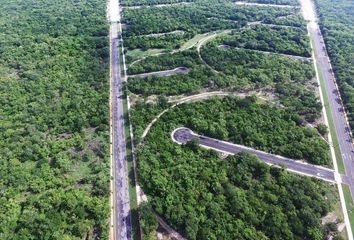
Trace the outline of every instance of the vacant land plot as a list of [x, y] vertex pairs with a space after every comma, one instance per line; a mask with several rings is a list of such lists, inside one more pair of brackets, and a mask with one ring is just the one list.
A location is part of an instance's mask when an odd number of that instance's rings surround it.
[[[319, 218], [314, 217], [323, 215], [331, 209], [331, 204], [324, 199], [327, 192], [336, 190], [325, 183], [289, 174], [281, 170], [271, 169], [250, 156], [242, 155], [225, 159], [221, 161], [215, 152], [203, 150], [193, 145], [180, 146], [171, 141], [170, 134], [173, 129], [180, 126], [187, 126], [207, 134], [224, 139], [231, 138], [237, 142], [265, 147], [267, 140], [261, 136], [278, 136], [280, 141], [276, 144], [281, 150], [289, 149], [289, 154], [298, 154], [304, 150], [291, 136], [295, 136], [301, 133], [303, 142], [316, 140], [324, 149], [318, 151], [326, 154], [318, 159], [328, 158], [328, 147], [310, 128], [306, 128], [296, 125], [291, 118], [285, 117], [286, 113], [272, 108], [243, 100], [225, 98], [221, 100], [215, 99], [198, 103], [184, 104], [165, 114], [152, 128], [138, 152], [138, 163], [141, 182], [150, 199], [151, 203], [158, 213], [164, 216], [170, 224], [190, 239], [200, 239], [220, 236], [224, 239], [240, 238], [246, 234], [252, 234], [259, 239], [286, 239], [290, 236], [305, 237], [308, 233], [307, 228], [315, 228], [320, 232]], [[299, 216], [303, 216], [303, 206], [308, 206], [306, 211], [310, 211], [313, 221], [305, 223], [301, 218], [296, 219], [298, 226], [293, 225], [294, 217], [290, 223], [289, 212], [283, 206], [284, 199]], [[277, 223], [281, 215], [284, 231], [272, 230], [274, 226], [273, 218]], [[284, 189], [280, 198], [267, 198], [273, 196], [279, 196], [275, 189]], [[259, 211], [270, 208], [269, 214], [262, 215]], [[230, 227], [225, 230], [217, 217]], [[300, 224], [304, 231], [296, 232]], [[284, 121], [284, 129], [281, 125], [277, 120]], [[269, 197], [260, 197], [260, 190], [264, 194]], [[259, 205], [254, 206], [256, 195]], [[289, 123], [295, 127], [288, 131]], [[274, 188], [268, 188], [267, 183], [272, 184]], [[321, 209], [311, 207], [313, 203]], [[296, 200], [300, 200], [301, 204], [297, 205]], [[262, 220], [261, 216], [265, 217], [268, 221]], [[291, 144], [286, 147], [285, 141]], [[235, 168], [232, 167], [231, 163], [235, 163]], [[135, 122], [137, 126], [143, 123]], [[258, 122], [249, 121], [250, 118]], [[244, 229], [246, 223], [248, 231]], [[293, 143], [299, 147], [294, 148]], [[295, 153], [295, 149], [301, 151]], [[271, 125], [272, 121], [276, 126]], [[306, 188], [306, 195], [303, 188]], [[232, 220], [237, 219], [237, 223]], [[281, 133], [282, 129], [286, 132]]]
[[[337, 199], [335, 189], [328, 184], [304, 177], [295, 176], [280, 169], [270, 168], [252, 157], [244, 154], [222, 160], [217, 153], [201, 149], [197, 144], [192, 142], [186, 146], [178, 146], [170, 138], [171, 131], [177, 127], [184, 126], [204, 135], [229, 141], [296, 159], [302, 159], [315, 164], [331, 166], [326, 138], [326, 126], [320, 125], [322, 105], [319, 101], [305, 22], [299, 13], [298, 2], [285, 0], [253, 1], [262, 4], [267, 3], [284, 6], [240, 5], [227, 1], [196, 1], [186, 4], [124, 10], [123, 22], [129, 27], [122, 33], [128, 45], [128, 54], [136, 48], [149, 49], [160, 49], [164, 52], [157, 56], [148, 56], [133, 63], [128, 69], [129, 78], [127, 85], [130, 93], [134, 93], [134, 104], [131, 111], [133, 128], [136, 137], [139, 180], [151, 204], [143, 210], [143, 233], [154, 236], [156, 225], [147, 226], [147, 219], [153, 219], [152, 208], [184, 236], [190, 239], [313, 239], [337, 233], [320, 223], [320, 218], [332, 210], [332, 205]], [[172, 108], [166, 97], [174, 98], [181, 94], [190, 95], [201, 92], [206, 94], [216, 89], [219, 93], [243, 94], [243, 99], [231, 97], [207, 98], [188, 104], [177, 105]], [[248, 96], [250, 91], [263, 93], [268, 96], [261, 104], [256, 97]], [[154, 122], [143, 140], [139, 139], [150, 122]], [[172, 70], [181, 67], [187, 68], [188, 72], [177, 74]], [[183, 31], [183, 34], [174, 35], [173, 31]]]

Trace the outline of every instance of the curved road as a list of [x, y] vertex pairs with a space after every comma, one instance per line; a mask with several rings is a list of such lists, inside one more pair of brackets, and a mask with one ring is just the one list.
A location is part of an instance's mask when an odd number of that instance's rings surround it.
[[[193, 132], [187, 128], [178, 128], [172, 132], [171, 136], [174, 141], [179, 144], [184, 144], [192, 140], [192, 139], [196, 139], [201, 146], [219, 151], [224, 153], [231, 154], [236, 154], [240, 152], [247, 152], [256, 155], [258, 158], [271, 165], [282, 166], [286, 167], [287, 170], [298, 174], [303, 175], [309, 176], [317, 178], [330, 182], [335, 183], [335, 179], [334, 170], [327, 168], [291, 159], [257, 150], [244, 146], [227, 142], [222, 141], [197, 134]], [[347, 179], [343, 177], [342, 181], [346, 181]]]

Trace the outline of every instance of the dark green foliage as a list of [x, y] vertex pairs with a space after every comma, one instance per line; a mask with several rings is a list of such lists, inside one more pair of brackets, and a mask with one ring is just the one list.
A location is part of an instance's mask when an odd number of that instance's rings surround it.
[[322, 124], [318, 124], [316, 127], [316, 128], [321, 135], [326, 136], [324, 135], [328, 134], [329, 130], [328, 132], [328, 127], [324, 124], [320, 123]]
[[263, 4], [268, 4], [285, 5], [292, 5], [297, 6], [299, 5], [299, 1], [295, 0], [247, 0], [247, 2], [253, 2]]
[[184, 67], [191, 68], [197, 64], [202, 64], [201, 60], [198, 58], [198, 54], [195, 49], [190, 49], [192, 50], [188, 50], [171, 54], [164, 54], [160, 56], [155, 56], [149, 57], [133, 65], [128, 68], [128, 74], [135, 74], [151, 72], [167, 70], [172, 69], [179, 67]]
[[104, 2], [95, 0], [83, 1], [70, 1], [32, 0], [26, 1], [10, 0], [0, 2], [0, 180], [0, 239], [103, 239], [108, 237], [108, 218], [109, 214], [108, 201], [109, 164], [108, 159], [108, 66], [109, 46], [107, 37], [108, 33]]
[[145, 5], [150, 6], [148, 5], [166, 4], [170, 4], [184, 2], [193, 2], [190, 0], [124, 0], [120, 3], [124, 6], [140, 6]]
[[140, 226], [144, 235], [147, 236], [149, 235], [156, 230], [157, 230], [158, 226], [158, 220], [156, 215], [152, 208], [151, 204], [147, 202], [143, 202], [139, 207], [138, 212], [139, 210], [140, 220], [139, 219]]
[[137, 102], [131, 110], [131, 115], [132, 121], [134, 124], [133, 131], [134, 129], [134, 139], [136, 143], [138, 143], [140, 139], [140, 137], [143, 133], [144, 130], [151, 121], [160, 113], [164, 110], [168, 108], [170, 104], [166, 103], [162, 100], [161, 100], [156, 104], [146, 104], [142, 101]]
[[[163, 119], [158, 121], [166, 121], [172, 124], [182, 125], [190, 128], [200, 134], [219, 139], [228, 141], [273, 153], [296, 159], [305, 159], [310, 162], [316, 164], [326, 165], [330, 164], [328, 146], [325, 141], [321, 139], [313, 128], [304, 127], [297, 122], [298, 115], [283, 109], [279, 109], [263, 104], [256, 103], [254, 97], [249, 97], [241, 99], [227, 97], [222, 99], [217, 98], [191, 104], [183, 104], [171, 110], [163, 116]], [[148, 125], [139, 116], [138, 110], [135, 110], [135, 121], [133, 120], [134, 126], [145, 128]], [[173, 117], [177, 118], [174, 121]]]
[[354, 126], [354, 64], [353, 60], [354, 48], [354, 2], [350, 0], [316, 0], [317, 10], [319, 14], [320, 25], [331, 61], [336, 78], [345, 106], [349, 120], [350, 125], [353, 130]]
[[161, 48], [169, 50], [177, 49], [177, 48], [181, 47], [182, 43], [189, 39], [193, 37], [193, 34], [189, 33], [182, 33], [178, 34], [170, 33], [172, 34], [168, 34], [161, 36], [133, 36], [125, 39], [124, 43], [125, 47], [126, 47], [131, 50], [133, 49], [137, 49], [138, 48], [143, 50], [147, 50], [151, 48]]
[[[133, 9], [125, 9], [123, 23], [127, 25], [124, 35], [127, 40], [127, 47], [131, 49], [136, 48], [140, 48], [144, 49], [151, 48], [162, 48], [173, 49], [178, 47], [188, 39], [198, 33], [204, 33], [217, 30], [228, 29], [238, 29], [246, 24], [246, 22], [259, 21], [267, 19], [268, 22], [276, 21], [277, 18], [291, 15], [299, 11], [296, 8], [292, 9], [284, 8], [280, 9], [274, 8], [265, 8], [254, 6], [239, 6], [231, 2], [223, 2], [221, 5], [219, 1], [200, 1], [190, 4], [177, 5], [165, 7], [160, 7]], [[176, 30], [183, 31], [185, 34], [177, 36], [169, 35], [157, 37], [145, 37], [141, 35], [156, 33], [168, 33]], [[299, 24], [295, 22], [287, 21], [287, 25]]]
[[272, 24], [281, 25], [298, 27], [304, 29], [306, 29], [306, 23], [303, 17], [302, 16], [301, 12], [298, 12], [291, 15], [284, 16], [276, 18], [265, 18], [263, 22], [267, 24]]
[[289, 58], [290, 57], [281, 57], [274, 55], [260, 53], [244, 49], [223, 49], [217, 46], [219, 44], [213, 43], [209, 43], [201, 49], [201, 54], [203, 59], [211, 66], [217, 70], [229, 75], [231, 74], [247, 82], [251, 82], [261, 86], [269, 85], [273, 82], [283, 82], [287, 81], [298, 82], [306, 82], [312, 79], [314, 75], [312, 64]]
[[302, 85], [294, 83], [278, 83], [275, 87], [275, 94], [280, 98], [280, 103], [290, 110], [298, 113], [304, 116], [307, 121], [312, 122], [316, 120], [317, 118], [321, 116], [322, 110], [322, 105], [318, 98], [314, 94], [315, 89], [313, 88], [309, 89], [305, 89]]
[[[238, 116], [243, 111], [254, 112], [256, 105], [248, 110], [237, 106], [241, 101], [232, 99], [218, 100], [214, 99], [206, 102], [180, 106], [163, 116], [151, 130], [138, 154], [139, 179], [145, 191], [150, 197], [153, 208], [169, 222], [175, 228], [189, 239], [273, 239], [315, 239], [314, 233], [323, 234], [321, 228], [319, 217], [325, 215], [331, 208], [324, 196], [330, 187], [324, 182], [294, 175], [277, 168], [271, 168], [258, 160], [253, 156], [242, 154], [221, 160], [214, 151], [208, 151], [190, 146], [181, 146], [174, 143], [170, 138], [171, 131], [176, 127], [192, 122], [196, 125], [209, 126], [208, 118], [219, 128], [224, 129], [223, 124], [228, 124], [229, 119], [225, 119], [224, 113], [232, 111]], [[267, 106], [259, 106], [267, 115]], [[249, 115], [246, 123], [252, 122]], [[274, 125], [270, 125], [270, 129], [274, 129]], [[221, 119], [216, 121], [216, 115]]]
[[218, 43], [228, 45], [232, 47], [242, 47], [248, 49], [252, 49], [271, 52], [302, 56], [306, 57], [310, 57], [311, 53], [309, 41], [306, 29], [295, 28], [273, 27], [259, 25], [239, 32], [234, 31], [233, 34], [218, 39]]

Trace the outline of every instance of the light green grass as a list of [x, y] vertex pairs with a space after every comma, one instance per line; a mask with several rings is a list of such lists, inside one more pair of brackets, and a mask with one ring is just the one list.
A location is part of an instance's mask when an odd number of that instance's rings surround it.
[[131, 57], [131, 61], [133, 61], [146, 57], [156, 54], [164, 53], [165, 49], [149, 49], [145, 51], [144, 51], [141, 49], [133, 49], [135, 50], [131, 50], [127, 51], [126, 55], [127, 57]]
[[[316, 60], [316, 66], [318, 71], [320, 86], [322, 92], [324, 104], [325, 109], [328, 120], [329, 128], [329, 134], [331, 134], [332, 140], [333, 145], [337, 162], [338, 170], [340, 173], [345, 174], [345, 168], [340, 149], [335, 127], [328, 96], [327, 90], [325, 86], [325, 82], [320, 64]], [[350, 191], [349, 186], [342, 184], [343, 191], [346, 205], [350, 223], [352, 229], [354, 229], [354, 207], [353, 202]], [[312, 37], [310, 33], [310, 39], [314, 48], [316, 48]], [[340, 234], [344, 237], [344, 233]], [[346, 239], [347, 234], [346, 234], [344, 239]]]
[[350, 224], [352, 229], [354, 229], [354, 204], [352, 199], [350, 190], [348, 185], [344, 184], [342, 184], [343, 191], [346, 205], [349, 218]]
[[[342, 208], [338, 192], [338, 190], [337, 186], [333, 188], [333, 191], [332, 191], [326, 196], [328, 200], [329, 201], [334, 202], [333, 209], [333, 211], [339, 220], [342, 222], [344, 221], [343, 209]], [[347, 232], [345, 227], [340, 233], [340, 235], [344, 240], [348, 240], [348, 237]]]
[[186, 42], [180, 47], [179, 51], [183, 51], [187, 49], [191, 48], [196, 45], [199, 41], [208, 36], [212, 34], [213, 33], [209, 33], [205, 34], [198, 34], [194, 36], [194, 37], [190, 39]]
[[[178, 51], [183, 51], [187, 49], [191, 48], [195, 46], [201, 41], [206, 38], [207, 38], [212, 35], [215, 34], [215, 37], [218, 36], [229, 33], [232, 31], [230, 30], [221, 30], [223, 31], [211, 32], [202, 34], [198, 34], [194, 36], [194, 37], [190, 39], [182, 45]], [[211, 39], [214, 38], [213, 36]]]

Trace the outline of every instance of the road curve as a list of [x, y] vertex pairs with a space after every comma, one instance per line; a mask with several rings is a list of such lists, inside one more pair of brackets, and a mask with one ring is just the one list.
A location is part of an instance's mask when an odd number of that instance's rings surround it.
[[[221, 152], [231, 154], [235, 154], [241, 152], [247, 152], [256, 155], [260, 159], [270, 165], [283, 166], [289, 171], [302, 175], [310, 176], [330, 182], [335, 184], [335, 177], [334, 170], [323, 167], [310, 164], [304, 162], [291, 159], [257, 150], [251, 148], [236, 144], [226, 142], [204, 136], [196, 134], [187, 128], [178, 128], [173, 131], [171, 135], [173, 141], [179, 144], [184, 144], [192, 140], [192, 139], [196, 139], [200, 145], [204, 147], [213, 149]], [[346, 178], [343, 178], [343, 182], [347, 180]]]

